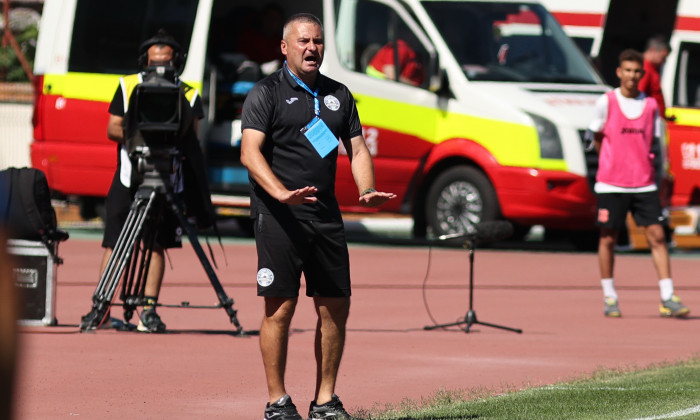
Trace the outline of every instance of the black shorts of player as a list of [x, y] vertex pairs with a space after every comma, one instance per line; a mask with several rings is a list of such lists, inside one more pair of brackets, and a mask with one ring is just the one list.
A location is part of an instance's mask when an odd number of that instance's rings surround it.
[[306, 220], [286, 219], [281, 223], [269, 214], [258, 214], [255, 223], [255, 234], [258, 257], [257, 289], [258, 296], [273, 297], [298, 297], [301, 284], [301, 275], [303, 272], [306, 282], [306, 295], [310, 297], [349, 297], [351, 293], [348, 250], [342, 221], [323, 222]]
[[596, 224], [601, 227], [616, 230], [620, 230], [625, 226], [627, 213], [631, 212], [635, 221], [638, 226], [647, 226], [655, 224], [662, 224], [664, 220], [658, 194], [658, 190], [640, 193], [601, 193], [597, 194], [598, 200], [598, 208]]
[[[117, 243], [118, 238], [125, 224], [131, 205], [134, 200], [136, 189], [135, 187], [127, 188], [120, 181], [118, 168], [113, 179], [112, 183], [105, 202], [105, 206], [106, 218], [102, 246], [106, 248], [115, 248]], [[182, 230], [176, 216], [172, 212], [169, 208], [165, 208], [161, 219], [157, 227], [156, 246], [164, 249], [171, 248], [181, 248], [181, 242]], [[147, 235], [153, 227], [147, 220], [144, 226], [143, 238]]]

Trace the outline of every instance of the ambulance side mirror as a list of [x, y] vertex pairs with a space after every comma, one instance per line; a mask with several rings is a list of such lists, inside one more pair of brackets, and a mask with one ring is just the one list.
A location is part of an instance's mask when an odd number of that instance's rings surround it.
[[444, 80], [444, 73], [442, 69], [438, 68], [437, 72], [431, 74], [429, 78], [429, 84], [428, 88], [432, 93], [437, 93], [442, 90]]
[[445, 82], [444, 73], [443, 69], [440, 67], [437, 53], [434, 52], [430, 54], [428, 69], [428, 89], [432, 92], [437, 93], [441, 91]]
[[[447, 74], [441, 67], [438, 72], [431, 77], [430, 91], [443, 98], [455, 98], [450, 88], [449, 80]], [[433, 79], [436, 81], [433, 84]]]

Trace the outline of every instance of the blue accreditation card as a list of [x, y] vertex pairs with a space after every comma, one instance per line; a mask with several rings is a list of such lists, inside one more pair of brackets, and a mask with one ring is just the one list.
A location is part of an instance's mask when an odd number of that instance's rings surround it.
[[333, 150], [338, 147], [339, 141], [323, 121], [319, 117], [314, 117], [301, 131], [321, 157], [324, 158]]

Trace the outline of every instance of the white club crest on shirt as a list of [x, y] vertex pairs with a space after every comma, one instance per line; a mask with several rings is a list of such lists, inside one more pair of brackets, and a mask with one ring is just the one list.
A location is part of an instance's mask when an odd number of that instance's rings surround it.
[[274, 275], [272, 271], [267, 268], [263, 268], [258, 271], [257, 276], [257, 283], [262, 287], [267, 287], [271, 285], [273, 283], [274, 279]]
[[326, 107], [332, 111], [337, 111], [340, 107], [340, 101], [335, 97], [331, 95], [329, 95], [324, 97], [324, 103]]

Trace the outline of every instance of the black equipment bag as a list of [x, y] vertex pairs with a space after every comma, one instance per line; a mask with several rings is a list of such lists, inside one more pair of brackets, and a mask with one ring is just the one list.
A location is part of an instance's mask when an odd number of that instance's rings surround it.
[[60, 260], [57, 255], [57, 242], [68, 240], [68, 233], [57, 228], [57, 220], [55, 211], [52, 206], [50, 192], [45, 174], [40, 170], [33, 168], [12, 168], [0, 171], [0, 194], [0, 203], [3, 207], [3, 211], [7, 218], [6, 223], [9, 238], [40, 241], [45, 244], [56, 260], [60, 265]]

